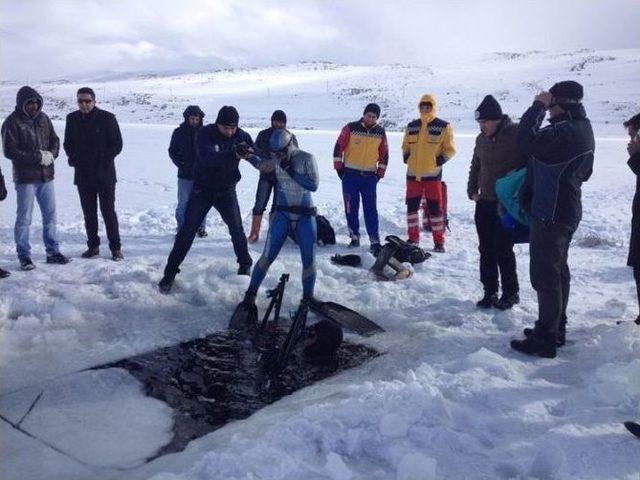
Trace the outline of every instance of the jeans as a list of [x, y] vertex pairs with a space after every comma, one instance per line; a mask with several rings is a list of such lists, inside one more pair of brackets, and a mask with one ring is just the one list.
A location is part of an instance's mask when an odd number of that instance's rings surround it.
[[373, 174], [365, 175], [347, 170], [342, 179], [342, 187], [345, 211], [349, 232], [350, 238], [359, 238], [359, 215], [360, 197], [362, 197], [363, 209], [364, 216], [367, 233], [371, 243], [379, 243], [379, 224], [377, 208], [377, 194], [376, 190], [378, 178]]
[[[178, 186], [177, 195], [178, 203], [176, 207], [175, 214], [177, 224], [177, 228], [179, 231], [184, 222], [185, 211], [189, 197], [193, 188], [193, 180], [178, 178]], [[200, 226], [201, 229], [206, 229], [206, 215]]]
[[254, 216], [262, 215], [266, 209], [272, 190], [275, 186], [276, 178], [274, 173], [261, 173], [259, 179], [256, 191], [254, 207], [252, 212]]
[[121, 249], [121, 245], [117, 215], [115, 211], [115, 183], [107, 185], [77, 185], [84, 218], [85, 228], [87, 235], [87, 244], [90, 249], [99, 247], [100, 243], [100, 238], [98, 234], [98, 217], [97, 215], [98, 199], [100, 204], [100, 209], [105, 226], [109, 243], [109, 247], [111, 251], [116, 251]]
[[186, 208], [184, 222], [177, 234], [165, 268], [165, 275], [175, 275], [191, 247], [198, 229], [212, 206], [218, 211], [229, 230], [237, 260], [240, 265], [252, 265], [252, 260], [248, 251], [247, 239], [243, 229], [241, 216], [235, 189], [231, 189], [223, 192], [212, 192], [206, 191], [200, 187], [194, 185]]
[[31, 246], [29, 240], [30, 227], [32, 218], [34, 199], [38, 202], [42, 217], [43, 229], [43, 240], [47, 254], [51, 255], [59, 252], [56, 228], [56, 215], [55, 194], [53, 181], [48, 182], [28, 183], [21, 183], [15, 184], [17, 199], [17, 205], [16, 220], [14, 230], [14, 237], [18, 258], [22, 259], [31, 257]]

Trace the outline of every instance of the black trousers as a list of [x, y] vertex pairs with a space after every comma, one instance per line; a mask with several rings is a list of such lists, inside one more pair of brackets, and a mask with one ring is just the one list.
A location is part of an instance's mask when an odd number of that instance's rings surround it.
[[501, 225], [501, 220], [498, 214], [498, 202], [479, 200], [476, 204], [476, 208], [474, 217], [479, 240], [480, 264], [480, 278], [485, 292], [493, 294], [498, 292], [499, 282], [499, 274], [501, 280], [503, 294], [510, 295], [519, 292], [519, 287], [516, 268], [516, 262], [511, 238]]
[[569, 297], [571, 277], [568, 262], [568, 252], [574, 231], [564, 225], [547, 224], [535, 218], [531, 224], [530, 239], [530, 277], [532, 285], [537, 292], [539, 313], [535, 328], [543, 333], [556, 334], [560, 331], [565, 331], [567, 319], [566, 312]]
[[85, 223], [85, 228], [87, 236], [87, 244], [89, 248], [97, 248], [100, 244], [100, 238], [98, 234], [98, 219], [97, 212], [99, 199], [100, 209], [105, 226], [109, 243], [109, 248], [113, 251], [121, 249], [121, 243], [117, 215], [115, 211], [115, 183], [105, 185], [77, 185], [78, 190]]
[[241, 265], [252, 265], [252, 260], [249, 254], [246, 236], [243, 227], [239, 206], [235, 189], [228, 190], [224, 192], [209, 192], [194, 184], [186, 208], [183, 224], [177, 234], [165, 268], [165, 275], [175, 275], [191, 247], [198, 229], [212, 206], [219, 212], [230, 233], [237, 262]]

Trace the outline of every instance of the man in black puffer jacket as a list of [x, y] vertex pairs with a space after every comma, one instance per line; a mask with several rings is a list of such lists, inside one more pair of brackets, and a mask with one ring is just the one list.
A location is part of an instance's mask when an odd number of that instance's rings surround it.
[[[566, 314], [570, 285], [570, 274], [568, 264], [568, 251], [572, 237], [582, 218], [581, 185], [590, 178], [593, 166], [595, 142], [591, 124], [581, 103], [584, 88], [576, 81], [564, 81], [555, 84], [549, 91], [538, 94], [532, 105], [522, 116], [518, 129], [517, 142], [519, 149], [528, 156], [527, 178], [522, 198], [524, 206], [530, 210], [532, 221], [530, 237], [530, 275], [532, 286], [537, 291], [539, 311], [534, 329], [525, 329], [526, 340], [512, 340], [511, 347], [526, 354], [552, 358], [556, 357], [556, 347], [564, 345], [567, 319]], [[548, 109], [550, 114], [550, 126], [539, 128]]]
[[[175, 129], [172, 135], [168, 151], [171, 159], [178, 168], [178, 189], [177, 193], [178, 199], [178, 203], [175, 211], [176, 223], [179, 231], [184, 221], [184, 216], [186, 207], [193, 185], [193, 168], [196, 158], [197, 153], [196, 148], [196, 134], [203, 125], [203, 120], [205, 113], [196, 105], [189, 105], [183, 113], [184, 121]], [[206, 216], [197, 232], [199, 237], [206, 237]]]
[[98, 234], [98, 219], [97, 212], [99, 200], [113, 261], [123, 260], [117, 215], [115, 209], [115, 190], [116, 182], [115, 157], [122, 151], [123, 143], [118, 123], [113, 113], [97, 108], [94, 91], [88, 87], [82, 87], [77, 92], [78, 110], [67, 115], [63, 147], [68, 157], [68, 164], [75, 169], [74, 183], [77, 187], [84, 218], [88, 249], [81, 254], [82, 258], [92, 258], [99, 255], [100, 238]]
[[36, 268], [31, 259], [31, 246], [29, 240], [29, 233], [32, 217], [34, 199], [38, 202], [42, 214], [43, 236], [47, 257], [47, 263], [58, 264], [67, 264], [70, 260], [60, 253], [56, 229], [56, 214], [55, 195], [53, 183], [54, 175], [54, 160], [58, 156], [60, 144], [59, 139], [48, 116], [42, 112], [43, 100], [36, 90], [28, 86], [22, 86], [17, 94], [15, 111], [10, 114], [2, 125], [1, 130], [4, 156], [12, 161], [14, 179], [17, 197], [17, 211], [14, 235], [18, 257], [22, 270], [28, 271]]
[[197, 132], [196, 141], [198, 155], [194, 167], [194, 185], [186, 209], [184, 222], [176, 236], [173, 248], [169, 256], [159, 288], [164, 293], [168, 293], [171, 289], [180, 265], [191, 247], [198, 229], [212, 206], [218, 210], [230, 233], [239, 268], [238, 275], [249, 275], [252, 263], [244, 231], [235, 187], [241, 177], [239, 169], [239, 160], [249, 158], [253, 153], [253, 142], [249, 134], [238, 127], [239, 115], [233, 106], [223, 106], [219, 112], [215, 124], [206, 125]]

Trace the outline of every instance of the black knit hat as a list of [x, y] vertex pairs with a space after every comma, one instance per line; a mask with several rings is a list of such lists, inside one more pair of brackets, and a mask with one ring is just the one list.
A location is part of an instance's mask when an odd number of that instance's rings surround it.
[[287, 122], [287, 118], [285, 112], [281, 110], [275, 110], [272, 115], [271, 118], [271, 122], [275, 121], [282, 122], [286, 124]]
[[491, 95], [486, 95], [475, 111], [475, 120], [498, 120], [502, 118], [503, 113], [500, 105], [495, 98]]
[[640, 113], [635, 115], [628, 120], [623, 123], [624, 127], [631, 127], [636, 130], [640, 130]]
[[223, 106], [219, 111], [216, 120], [216, 124], [234, 127], [238, 125], [239, 120], [239, 116], [238, 112], [235, 107], [231, 106]]
[[578, 82], [572, 81], [562, 81], [553, 85], [549, 91], [553, 96], [556, 103], [561, 105], [566, 104], [579, 104], [583, 97], [583, 87]]
[[183, 117], [186, 119], [190, 116], [198, 116], [202, 118], [205, 117], [205, 113], [202, 111], [198, 105], [191, 105], [187, 106], [183, 113]]
[[378, 119], [380, 116], [381, 111], [380, 106], [375, 103], [369, 103], [365, 108], [363, 114], [364, 115], [365, 115], [369, 112], [374, 113]]

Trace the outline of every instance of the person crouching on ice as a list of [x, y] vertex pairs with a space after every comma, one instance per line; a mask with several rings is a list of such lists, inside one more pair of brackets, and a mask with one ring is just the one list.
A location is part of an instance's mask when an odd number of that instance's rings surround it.
[[[313, 155], [297, 148], [289, 131], [282, 129], [274, 131], [270, 139], [269, 148], [271, 155], [271, 162], [276, 173], [275, 212], [271, 220], [263, 253], [253, 270], [249, 286], [243, 302], [253, 304], [259, 287], [264, 279], [269, 268], [279, 253], [290, 232], [294, 234], [300, 249], [303, 267], [302, 271], [303, 301], [312, 301], [316, 276], [315, 253], [317, 230], [315, 217], [316, 211], [313, 205], [311, 193], [317, 190], [319, 182], [317, 163]], [[247, 159], [250, 163], [264, 171], [257, 163], [266, 161], [255, 156]]]

